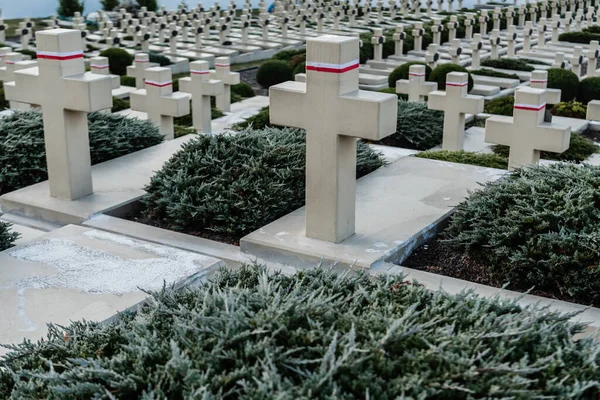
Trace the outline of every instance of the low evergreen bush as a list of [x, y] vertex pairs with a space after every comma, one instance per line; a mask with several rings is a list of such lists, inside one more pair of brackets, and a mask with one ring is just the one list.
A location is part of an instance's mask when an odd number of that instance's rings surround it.
[[[18, 234], [10, 230], [11, 224], [6, 222], [0, 221], [0, 252], [9, 248], [14, 244], [14, 242], [19, 236]], [[1, 212], [0, 216], [2, 216]]]
[[121, 86], [127, 86], [135, 88], [136, 86], [136, 79], [137, 78], [124, 75], [125, 76], [120, 76], [120, 82]]
[[583, 31], [575, 31], [571, 32], [563, 33], [559, 35], [559, 41], [569, 42], [574, 43], [589, 44], [593, 40], [600, 40], [600, 34], [591, 32], [584, 29]]
[[547, 88], [561, 89], [561, 102], [570, 101], [576, 98], [579, 91], [579, 86], [580, 84], [579, 77], [574, 73], [565, 69], [557, 68], [552, 68], [548, 70], [548, 81]]
[[468, 74], [468, 91], [471, 91], [474, 85], [473, 79], [470, 73], [466, 68], [461, 66], [457, 64], [441, 64], [432, 70], [430, 77], [431, 81], [437, 82], [438, 86], [438, 90], [445, 90], [447, 74], [451, 72], [462, 72]]
[[529, 72], [534, 70], [534, 67], [523, 61], [518, 59], [510, 59], [506, 58], [496, 59], [492, 59], [488, 58], [481, 61], [481, 66], [502, 69], [508, 70], [527, 71]]
[[120, 111], [125, 110], [130, 108], [130, 102], [127, 100], [116, 97], [113, 97], [113, 105], [111, 109], [111, 112], [115, 113]]
[[485, 103], [484, 112], [490, 114], [508, 116], [513, 116], [514, 100], [514, 96], [507, 96], [505, 97], [497, 98]]
[[[576, 133], [572, 133], [570, 139], [570, 145], [568, 150], [562, 153], [541, 152], [541, 159], [579, 163], [583, 162], [593, 154], [598, 152], [598, 146], [592, 141]], [[492, 149], [494, 153], [507, 158], [509, 154], [509, 147], [501, 145], [493, 145]]]
[[580, 81], [579, 92], [577, 96], [577, 100], [586, 105], [593, 100], [600, 100], [600, 77], [589, 77]]
[[485, 69], [480, 69], [476, 70], [469, 71], [472, 75], [476, 75], [493, 77], [502, 78], [515, 79], [519, 79], [519, 77], [515, 74], [509, 74], [493, 70]]
[[551, 114], [557, 116], [573, 118], [585, 119], [587, 111], [587, 106], [579, 102], [575, 101], [571, 101], [567, 102], [561, 102], [553, 106], [550, 110]]
[[167, 66], [172, 65], [172, 64], [171, 60], [167, 57], [158, 53], [153, 52], [149, 52], [148, 57], [149, 55], [149, 62], [152, 63], [159, 64], [159, 66], [163, 67]]
[[485, 154], [462, 151], [450, 151], [445, 150], [441, 151], [426, 151], [415, 154], [415, 157], [437, 160], [442, 161], [492, 168], [503, 169], [508, 169], [508, 159], [504, 157], [494, 154]]
[[293, 71], [293, 74], [294, 76], [301, 73], [306, 73], [306, 62], [304, 61], [296, 65], [296, 66]]
[[260, 66], [257, 72], [256, 78], [258, 83], [265, 88], [284, 82], [294, 80], [292, 68], [288, 64], [287, 62], [278, 60], [269, 60]]
[[109, 58], [109, 69], [111, 74], [117, 75], [121, 76], [126, 75], [126, 68], [133, 63], [134, 57], [125, 50], [120, 48], [110, 48], [101, 52], [100, 56]]
[[273, 56], [272, 59], [277, 60], [285, 61], [286, 62], [290, 62], [294, 56], [303, 55], [305, 56], [306, 52], [306, 49], [301, 49], [297, 50], [285, 50], [278, 53]]
[[251, 98], [255, 96], [256, 95], [253, 89], [248, 83], [242, 82], [241, 83], [234, 85], [231, 86], [231, 92], [232, 94], [236, 94], [242, 97], [243, 98]]
[[[11, 115], [0, 119], [0, 195], [47, 179], [47, 170], [42, 118], [40, 113], [36, 111], [16, 111]], [[88, 119], [91, 157], [92, 165], [119, 157], [161, 143], [163, 139], [155, 125], [148, 121], [142, 121], [111, 114], [97, 112], [89, 114]]]
[[[148, 194], [142, 200], [145, 207], [143, 213], [151, 222], [177, 231], [192, 232], [208, 231], [226, 235], [236, 240], [304, 205], [305, 197], [305, 133], [297, 130], [266, 128], [262, 130], [250, 129], [230, 135], [201, 135], [184, 145], [157, 173], [146, 188]], [[358, 142], [357, 176], [362, 176], [382, 166], [383, 160], [365, 144]]]
[[430, 80], [430, 76], [432, 69], [423, 62], [407, 62], [396, 68], [391, 73], [388, 78], [388, 85], [391, 89], [396, 87], [396, 82], [403, 79], [405, 80], [409, 79], [409, 70], [411, 65], [425, 65], [426, 72], [425, 80], [428, 81]]
[[231, 130], [238, 131], [243, 131], [250, 127], [256, 130], [262, 130], [268, 127], [278, 127], [275, 125], [271, 125], [269, 117], [269, 108], [268, 106], [261, 109], [260, 112], [242, 122], [233, 125]]
[[519, 60], [528, 64], [541, 65], [547, 66], [551, 66], [552, 64], [552, 63], [539, 60], [540, 59], [521, 58], [519, 58]]
[[597, 189], [600, 185], [600, 167], [586, 165], [559, 164], [548, 167], [537, 166], [521, 169], [505, 179], [485, 184], [483, 189], [473, 193], [458, 206], [445, 233], [448, 244], [483, 263], [486, 269], [501, 282], [509, 283], [511, 289], [526, 290], [534, 286], [539, 290], [558, 291], [582, 304], [600, 306], [600, 193]]
[[428, 109], [427, 103], [411, 102], [400, 100], [398, 104], [397, 132], [381, 140], [380, 143], [385, 145], [408, 148], [419, 150], [427, 150], [442, 143], [443, 133], [443, 126], [444, 112], [442, 111]]
[[46, 340], [10, 346], [11, 352], [0, 359], [0, 399], [60, 398], [69, 399], [371, 399], [472, 399], [477, 398], [532, 399], [595, 399], [600, 393], [599, 373], [600, 351], [594, 338], [573, 339], [586, 325], [569, 323], [567, 315], [531, 307], [523, 308], [513, 301], [484, 298], [468, 292], [453, 295], [440, 291], [432, 292], [400, 275], [372, 277], [363, 272], [339, 275], [326, 268], [309, 269], [290, 276], [269, 273], [261, 266], [244, 266], [234, 271], [220, 270], [212, 280], [196, 288], [179, 291], [168, 289], [153, 294], [137, 314], [125, 313], [107, 325], [81, 321], [62, 327], [51, 325]]

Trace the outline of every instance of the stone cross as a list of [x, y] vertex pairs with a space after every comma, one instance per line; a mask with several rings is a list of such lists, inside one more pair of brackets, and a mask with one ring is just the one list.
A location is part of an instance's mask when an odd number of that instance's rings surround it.
[[513, 25], [513, 23], [515, 15], [514, 7], [513, 6], [509, 6], [507, 12], [506, 11], [507, 26]]
[[21, 48], [23, 49], [27, 49], [29, 45], [29, 42], [31, 38], [31, 29], [27, 27], [27, 26], [26, 22], [19, 22], [19, 27], [17, 31], [20, 35]]
[[356, 137], [377, 141], [396, 131], [397, 97], [393, 95], [358, 90], [359, 52], [358, 39], [353, 37], [325, 36], [307, 39], [306, 83], [288, 82], [270, 87], [270, 123], [278, 125], [289, 126], [306, 129], [306, 233], [307, 237], [338, 243], [355, 233]]
[[458, 64], [460, 59], [459, 58], [462, 53], [461, 43], [463, 42], [459, 39], [453, 39], [451, 42], [451, 48], [449, 49], [449, 53], [451, 57], [451, 63], [456, 64]]
[[561, 15], [554, 15], [552, 21], [551, 28], [552, 26], [552, 40], [551, 38], [552, 43], [555, 43], [559, 41], [559, 29], [561, 25], [560, 16]]
[[498, 59], [498, 46], [500, 45], [501, 41], [499, 34], [499, 30], [495, 29], [491, 31], [491, 33], [489, 41], [491, 47], [491, 51], [490, 58], [493, 59]]
[[530, 20], [534, 26], [536, 23], [537, 13], [538, 9], [536, 3], [531, 3], [529, 8]]
[[399, 56], [403, 55], [403, 42], [406, 36], [403, 26], [397, 26], [394, 34], [393, 35], [394, 45], [395, 43], [394, 51], [394, 55]]
[[0, 67], [3, 67], [5, 64], [5, 57], [6, 57], [8, 53], [12, 53], [13, 52], [11, 47], [1, 47], [0, 50]]
[[586, 23], [588, 28], [593, 26], [593, 22], [595, 17], [595, 8], [593, 7], [588, 7], [588, 11], [586, 14]]
[[170, 53], [172, 54], [176, 54], [177, 52], [177, 44], [178, 40], [177, 38], [179, 33], [177, 28], [177, 24], [173, 21], [169, 26], [169, 35]]
[[224, 90], [222, 95], [216, 96], [216, 105], [222, 112], [230, 112], [231, 108], [231, 86], [240, 83], [240, 73], [230, 71], [230, 61], [229, 57], [217, 57], [215, 60], [215, 70], [210, 72], [212, 78], [222, 81], [224, 85]]
[[506, 36], [507, 44], [507, 57], [510, 58], [514, 58], [515, 56], [515, 42], [517, 38], [516, 27], [517, 26], [511, 25], [508, 26], [508, 31]]
[[466, 16], [464, 21], [465, 27], [465, 39], [470, 40], [473, 36], [474, 15], [473, 13], [466, 13]]
[[412, 32], [413, 37], [414, 41], [414, 50], [417, 51], [421, 51], [422, 49], [422, 40], [424, 32], [422, 23], [415, 23]]
[[515, 91], [514, 117], [492, 116], [486, 120], [485, 129], [485, 142], [510, 146], [509, 159], [509, 171], [528, 165], [534, 165], [539, 162], [541, 150], [559, 153], [566, 151], [569, 147], [570, 137], [570, 127], [558, 126], [549, 122], [544, 122], [546, 106], [544, 99], [545, 94], [544, 90], [524, 87]]
[[6, 32], [7, 26], [4, 22], [4, 20], [0, 18], [0, 43], [5, 43], [6, 41]]
[[449, 34], [449, 41], [452, 42], [456, 37], [456, 31], [458, 27], [458, 23], [457, 16], [453, 15], [451, 16], [450, 17], [450, 22], [447, 23], [447, 27]]
[[120, 43], [119, 30], [116, 28], [112, 28], [110, 32], [111, 39], [110, 37], [111, 45], [113, 47], [120, 47]]
[[164, 135], [166, 140], [172, 140], [174, 137], [173, 117], [179, 117], [184, 116], [190, 113], [190, 95], [179, 92], [173, 92], [172, 79], [172, 70], [168, 68], [154, 67], [146, 69], [145, 89], [138, 89], [130, 94], [130, 102], [132, 110], [146, 112], [149, 120], [155, 123], [159, 128], [161, 134]]
[[586, 77], [592, 77], [596, 76], [596, 71], [597, 61], [599, 54], [599, 42], [594, 40], [590, 41], [589, 48], [586, 54], [588, 61], [587, 72]]
[[42, 106], [50, 192], [51, 196], [69, 200], [75, 200], [93, 193], [89, 144], [87, 113], [112, 107], [112, 101], [110, 77], [93, 74], [86, 74], [80, 32], [75, 30], [54, 29], [41, 31], [36, 33], [38, 67], [18, 71], [14, 73], [15, 81], [11, 83], [14, 90], [6, 93], [10, 100]]
[[530, 40], [533, 33], [533, 29], [531, 23], [531, 21], [527, 21], [524, 28], [522, 32], [523, 38], [523, 46], [522, 50], [525, 51], [530, 51]]
[[193, 126], [199, 132], [212, 133], [211, 102], [211, 96], [221, 95], [224, 89], [223, 82], [218, 80], [210, 80], [209, 66], [206, 61], [195, 61], [190, 63], [190, 77], [179, 79], [181, 92], [192, 94], [192, 108]]
[[119, 76], [115, 75], [110, 75], [109, 66], [109, 58], [99, 56], [97, 57], [90, 58], [90, 72], [93, 74], [110, 76], [111, 80], [111, 89], [118, 89], [120, 86], [120, 80]]
[[583, 16], [581, 13], [582, 10], [580, 8], [577, 13], [574, 17], [575, 27], [575, 31], [581, 31], [582, 25], [581, 27], [582, 23]]
[[412, 5], [413, 3], [413, 10], [414, 16], [417, 20], [421, 20], [420, 1], [418, 0], [413, 0]]
[[563, 21], [563, 29], [565, 33], [566, 33], [570, 32], [570, 28], [572, 21], [573, 23], [572, 17], [572, 13], [570, 12], [566, 12], [565, 15], [565, 17]]
[[475, 34], [473, 39], [470, 45], [472, 52], [472, 56], [471, 67], [474, 69], [478, 69], [480, 66], [480, 56], [479, 51], [483, 48], [483, 44], [481, 41], [481, 35], [479, 34]]
[[489, 20], [489, 18], [487, 14], [487, 10], [483, 9], [479, 18], [480, 26], [480, 33], [482, 37], [487, 35], [487, 24]]
[[454, 0], [447, 0], [447, 11], [448, 13], [452, 13], [453, 9], [453, 6], [452, 5]]
[[531, 88], [545, 90], [545, 99], [546, 103], [551, 104], [556, 104], [560, 102], [561, 94], [561, 89], [547, 89], [548, 77], [548, 72], [543, 70], [535, 70], [531, 72], [530, 86]]
[[149, 55], [144, 53], [136, 53], [133, 64], [127, 67], [127, 76], [131, 77], [135, 77], [136, 83], [136, 89], [144, 89], [145, 87], [144, 81], [145, 75], [145, 70], [150, 68]]
[[559, 68], [564, 69], [566, 66], [565, 58], [565, 54], [561, 52], [557, 52], [555, 55], [555, 59], [552, 67], [555, 68]]
[[583, 48], [580, 46], [575, 46], [573, 50], [572, 56], [570, 58], [570, 62], [572, 66], [572, 72], [574, 73], [579, 77], [581, 74], [581, 65], [583, 62]]
[[500, 30], [500, 20], [502, 16], [502, 11], [500, 7], [495, 7], [493, 13], [492, 12], [493, 25], [493, 29]]
[[[0, 68], [0, 81], [6, 83], [14, 81], [14, 71], [30, 68], [37, 66], [37, 61], [33, 60], [23, 61], [23, 56], [21, 53], [13, 52], [7, 52], [4, 57], [4, 66]], [[17, 101], [9, 101], [9, 109], [18, 109], [25, 110], [31, 108], [28, 104], [16, 102]], [[9, 93], [10, 89], [8, 89]]]
[[428, 101], [428, 108], [431, 109], [444, 111], [443, 144], [443, 150], [456, 151], [463, 150], [464, 136], [465, 114], [477, 114], [483, 112], [484, 106], [484, 98], [480, 96], [468, 95], [468, 73], [452, 72], [447, 74], [446, 85], [446, 91], [435, 91], [429, 94]]
[[560, 3], [560, 14], [566, 14], [566, 2], [565, 0], [561, 0]]
[[430, 68], [433, 69], [437, 66], [437, 62], [439, 59], [438, 46], [432, 43], [428, 46], [427, 51], [425, 55], [425, 61]]
[[553, 16], [558, 14], [557, 9], [558, 4], [558, 0], [552, 0], [551, 5], [551, 15]]
[[409, 67], [409, 80], [398, 80], [396, 83], [396, 93], [404, 94], [408, 94], [408, 101], [413, 102], [423, 102], [423, 97], [436, 90], [437, 90], [437, 82], [429, 82], [425, 81], [426, 75], [426, 66], [416, 64]]
[[546, 22], [546, 18], [541, 18], [537, 26], [538, 36], [538, 41], [537, 45], [539, 49], [545, 45], [545, 34], [547, 30]]
[[548, 4], [547, 0], [543, 0], [539, 8], [541, 13], [541, 18], [547, 19], [547, 10]]
[[433, 24], [431, 27], [431, 29], [433, 37], [433, 44], [440, 46], [441, 44], [441, 33], [443, 29], [443, 25], [441, 25], [441, 19], [437, 18], [433, 18]]
[[598, 121], [600, 120], [600, 100], [593, 100], [588, 103], [587, 108], [586, 118], [587, 120]]
[[523, 27], [525, 23], [526, 9], [524, 4], [521, 4], [518, 9], [518, 25], [519, 27]]
[[385, 38], [383, 35], [383, 29], [379, 28], [375, 28], [373, 31], [374, 36], [370, 39], [373, 46], [374, 56], [374, 61], [381, 61], [383, 58], [383, 45], [385, 42]]

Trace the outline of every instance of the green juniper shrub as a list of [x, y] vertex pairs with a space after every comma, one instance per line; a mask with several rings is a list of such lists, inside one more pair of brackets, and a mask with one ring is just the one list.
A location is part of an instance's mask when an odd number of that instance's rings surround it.
[[496, 59], [492, 59], [488, 58], [481, 61], [481, 66], [509, 70], [525, 71], [529, 72], [534, 70], [534, 67], [525, 62], [518, 59], [510, 59], [506, 58]]
[[508, 116], [513, 116], [514, 98], [513, 96], [508, 96], [494, 99], [486, 103], [484, 107], [484, 112], [490, 114]]
[[589, 77], [581, 80], [579, 87], [579, 92], [577, 96], [577, 100], [584, 104], [586, 104], [593, 100], [600, 100], [600, 77]]
[[[564, 161], [579, 163], [583, 162], [588, 158], [599, 150], [597, 145], [593, 141], [582, 136], [576, 133], [571, 133], [569, 149], [563, 153], [541, 152], [541, 158], [549, 160]], [[494, 153], [507, 158], [509, 154], [509, 147], [501, 145], [493, 145], [492, 149]]]
[[438, 90], [445, 90], [447, 74], [451, 72], [461, 72], [468, 73], [468, 91], [471, 91], [474, 85], [473, 79], [470, 72], [465, 68], [457, 64], [441, 64], [432, 70], [429, 81], [430, 80], [438, 83]]
[[589, 44], [593, 40], [600, 40], [600, 34], [587, 31], [585, 29], [582, 31], [576, 31], [565, 33], [559, 34], [559, 41], [569, 42], [574, 43]]
[[149, 55], [149, 62], [158, 64], [162, 67], [172, 65], [172, 64], [171, 60], [167, 57], [158, 53], [154, 52], [149, 52], [148, 57]]
[[177, 138], [187, 135], [192, 134], [196, 134], [198, 133], [194, 127], [188, 126], [174, 125], [174, 137]]
[[253, 89], [248, 83], [242, 82], [241, 83], [234, 85], [231, 86], [231, 92], [236, 94], [242, 97], [243, 98], [250, 98], [255, 96], [255, 93]]
[[415, 154], [415, 157], [430, 159], [449, 162], [499, 169], [508, 169], [508, 159], [504, 157], [494, 154], [485, 154], [462, 151], [450, 151], [444, 150], [442, 151], [426, 151]]
[[231, 130], [238, 131], [243, 131], [250, 127], [256, 130], [262, 130], [268, 127], [279, 127], [275, 125], [271, 125], [270, 121], [269, 112], [269, 108], [268, 106], [261, 109], [260, 112], [254, 115], [242, 122], [233, 125]]
[[575, 101], [570, 101], [568, 102], [561, 102], [553, 106], [550, 110], [551, 114], [557, 116], [573, 118], [586, 119], [587, 106], [579, 102]]
[[269, 60], [262, 64], [258, 69], [256, 77], [257, 81], [262, 87], [267, 88], [273, 85], [288, 81], [292, 81], [294, 78], [292, 69], [287, 62], [278, 60]]
[[485, 69], [480, 69], [476, 70], [469, 71], [472, 75], [476, 75], [494, 77], [500, 78], [515, 79], [519, 79], [519, 77], [515, 74], [509, 74], [493, 70]]
[[133, 36], [129, 35], [125, 36], [122, 39], [122, 40], [127, 41], [131, 41], [133, 40]]
[[105, 11], [112, 11], [118, 7], [120, 6], [120, 0], [101, 0], [102, 9]]
[[136, 87], [136, 79], [137, 78], [124, 75], [125, 76], [120, 76], [120, 84], [123, 86]]
[[427, 103], [411, 102], [400, 100], [398, 104], [397, 129], [395, 133], [381, 140], [381, 144], [398, 147], [409, 148], [419, 150], [427, 150], [441, 144], [443, 135], [443, 123], [444, 115], [443, 111], [434, 110], [428, 109]]
[[[9, 248], [14, 244], [14, 241], [20, 236], [16, 232], [12, 232], [10, 228], [11, 224], [6, 222], [0, 221], [0, 252]], [[0, 212], [0, 216], [2, 215]], [[1, 383], [0, 386], [1, 388]]]
[[295, 56], [301, 55], [305, 55], [306, 53], [306, 49], [300, 49], [298, 50], [285, 50], [278, 53], [273, 56], [272, 59], [277, 60], [279, 60], [289, 62]]
[[294, 69], [293, 74], [294, 76], [301, 73], [306, 73], [306, 62], [300, 62]]
[[391, 89], [396, 87], [396, 82], [403, 79], [407, 80], [409, 77], [409, 70], [411, 65], [425, 65], [426, 69], [425, 76], [425, 80], [429, 81], [432, 70], [429, 66], [422, 62], [407, 62], [396, 68], [392, 71], [388, 78], [388, 85]]
[[594, 399], [600, 395], [599, 371], [600, 353], [594, 337], [574, 339], [587, 325], [569, 322], [569, 316], [551, 310], [520, 306], [516, 301], [488, 298], [467, 291], [454, 295], [441, 291], [431, 291], [401, 275], [370, 276], [366, 273], [338, 274], [327, 268], [306, 269], [291, 276], [268, 272], [264, 266], [245, 265], [235, 270], [220, 269], [211, 280], [194, 288], [178, 291], [168, 288], [151, 294], [151, 298], [136, 313], [121, 313], [112, 323], [102, 324], [79, 320], [65, 327], [50, 325], [46, 340], [7, 346], [10, 352], [0, 359], [0, 399], [66, 398], [73, 399], [218, 399], [402, 399], [551, 398]]
[[31, 57], [31, 59], [37, 59], [37, 52], [32, 50], [26, 49], [21, 49], [16, 51], [24, 55]]
[[510, 283], [509, 288], [526, 291], [535, 285], [536, 290], [558, 292], [586, 305], [600, 306], [600, 190], [600, 167], [587, 165], [557, 164], [549, 167], [543, 166], [528, 167], [516, 171], [505, 179], [485, 184], [484, 188], [473, 193], [458, 206], [445, 233], [446, 242], [454, 249], [466, 252], [468, 256], [482, 263], [487, 271], [501, 282]]
[[[305, 132], [297, 130], [266, 128], [262, 130], [249, 129], [234, 134], [216, 135], [201, 135], [183, 145], [181, 150], [177, 153], [154, 175], [146, 188], [147, 194], [142, 200], [144, 207], [142, 213], [151, 223], [190, 233], [215, 233], [227, 236], [232, 242], [304, 205], [305, 195]], [[357, 147], [357, 176], [365, 175], [383, 165], [382, 159], [364, 143], [358, 142]]]
[[240, 95], [238, 93], [232, 92], [230, 94], [230, 102], [232, 103], [236, 103], [241, 101], [245, 99]]
[[134, 57], [125, 50], [120, 48], [110, 48], [101, 52], [100, 56], [109, 58], [109, 69], [111, 74], [119, 75], [122, 76], [126, 74], [126, 67], [133, 63]]
[[579, 86], [580, 84], [579, 77], [574, 73], [565, 69], [557, 68], [548, 69], [548, 81], [547, 88], [561, 89], [561, 101], [570, 101], [576, 98], [579, 91]]
[[120, 111], [125, 110], [130, 108], [130, 102], [127, 100], [116, 97], [113, 97], [113, 105], [111, 109], [111, 112], [115, 113]]
[[[0, 119], [0, 195], [47, 179], [47, 171], [42, 118], [40, 113], [36, 111], [16, 111], [11, 115]], [[150, 122], [131, 119], [112, 114], [97, 112], [88, 114], [91, 161], [95, 164], [116, 158], [161, 143], [163, 139], [156, 126]]]

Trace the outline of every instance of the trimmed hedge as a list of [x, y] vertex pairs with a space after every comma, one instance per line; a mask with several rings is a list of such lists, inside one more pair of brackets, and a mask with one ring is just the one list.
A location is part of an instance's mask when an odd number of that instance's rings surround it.
[[135, 88], [136, 86], [136, 79], [137, 78], [124, 75], [120, 77], [120, 82], [121, 86], [127, 86]]
[[427, 103], [411, 102], [400, 100], [398, 104], [397, 132], [381, 140], [380, 143], [385, 145], [408, 148], [419, 150], [427, 150], [442, 143], [443, 133], [443, 126], [444, 112], [442, 111], [428, 109]]
[[561, 101], [571, 101], [578, 95], [580, 82], [578, 76], [574, 73], [565, 69], [556, 68], [548, 69], [548, 81], [547, 88], [561, 89]]
[[111, 109], [111, 112], [115, 113], [120, 111], [125, 110], [130, 108], [130, 102], [127, 100], [116, 97], [113, 97], [113, 105]]
[[[262, 130], [248, 130], [229, 135], [201, 135], [183, 145], [181, 150], [173, 156], [152, 179], [146, 188], [147, 194], [142, 201], [145, 207], [142, 214], [148, 217], [151, 222], [174, 230], [193, 233], [203, 231], [222, 234], [238, 239], [304, 205], [305, 197], [305, 133], [297, 130], [266, 128]], [[358, 142], [357, 176], [365, 175], [383, 165], [382, 159], [364, 143]]]
[[424, 80], [429, 81], [432, 70], [426, 63], [420, 62], [407, 62], [396, 68], [391, 73], [388, 78], [388, 86], [395, 89], [397, 81], [402, 79], [406, 80], [409, 79], [409, 70], [411, 65], [425, 65], [426, 75]]
[[126, 67], [133, 63], [134, 57], [125, 50], [120, 48], [110, 48], [101, 52], [100, 56], [109, 58], [109, 69], [111, 74], [119, 75], [121, 76], [126, 75]]
[[515, 79], [519, 79], [519, 77], [515, 74], [509, 74], [493, 70], [485, 69], [480, 69], [476, 70], [469, 71], [472, 75], [476, 75], [494, 77], [502, 78]]
[[580, 81], [579, 87], [579, 91], [577, 96], [577, 100], [584, 104], [588, 104], [591, 100], [600, 100], [600, 77], [589, 77]]
[[600, 306], [600, 193], [597, 189], [600, 185], [600, 167], [586, 165], [558, 164], [548, 167], [536, 166], [518, 170], [503, 180], [485, 184], [483, 189], [473, 193], [458, 206], [445, 233], [446, 242], [452, 247], [483, 263], [486, 269], [501, 282], [509, 283], [511, 289], [526, 290], [534, 286], [539, 290], [559, 291], [583, 304]]
[[[598, 146], [592, 141], [580, 135], [581, 134], [572, 133], [570, 139], [570, 145], [568, 150], [562, 153], [554, 153], [545, 151], [541, 152], [541, 158], [549, 160], [563, 161], [579, 163], [583, 162], [593, 154], [598, 152]], [[494, 153], [507, 158], [509, 154], [509, 147], [501, 145], [493, 145], [492, 149]]]
[[518, 59], [510, 59], [506, 58], [496, 59], [492, 59], [488, 58], [481, 61], [481, 66], [509, 70], [527, 71], [529, 72], [534, 70], [534, 67], [525, 62]]
[[438, 83], [438, 90], [445, 90], [447, 74], [451, 72], [462, 72], [468, 74], [468, 91], [471, 91], [474, 85], [474, 82], [470, 72], [466, 68], [461, 66], [457, 64], [439, 64], [431, 73], [430, 80]]
[[257, 71], [256, 80], [262, 87], [266, 88], [281, 83], [294, 80], [293, 71], [287, 62], [278, 60], [269, 60], [262, 64]]
[[504, 157], [494, 154], [485, 154], [462, 151], [451, 151], [444, 150], [440, 151], [426, 151], [415, 154], [416, 157], [463, 164], [500, 169], [508, 169], [508, 159]]
[[552, 115], [573, 118], [585, 119], [587, 111], [587, 106], [579, 102], [573, 101], [568, 102], [561, 102], [553, 106], [550, 110]]
[[295, 76], [296, 75], [302, 73], [306, 73], [306, 62], [304, 61], [297, 64], [294, 69], [293, 72], [294, 78]]
[[148, 57], [149, 55], [149, 62], [159, 64], [159, 66], [163, 67], [167, 66], [172, 65], [172, 64], [171, 60], [167, 57], [158, 53], [153, 52], [149, 52]]
[[243, 98], [251, 98], [256, 96], [255, 92], [251, 86], [248, 83], [242, 82], [241, 83], [234, 85], [231, 86], [231, 92], [236, 94], [242, 97]]
[[486, 103], [484, 107], [484, 112], [487, 113], [496, 115], [513, 116], [514, 104], [514, 96], [508, 96], [494, 99]]
[[589, 44], [593, 40], [600, 40], [600, 34], [596, 33], [591, 33], [585, 29], [582, 31], [577, 31], [559, 34], [559, 41], [569, 42], [574, 43]]
[[[16, 233], [10, 231], [11, 224], [6, 222], [0, 221], [0, 252], [9, 248], [13, 245], [15, 240], [20, 236]], [[1, 212], [0, 216], [2, 216]]]
[[[47, 170], [42, 118], [41, 113], [34, 111], [16, 111], [11, 115], [0, 119], [0, 195], [47, 179]], [[93, 164], [104, 162], [161, 143], [163, 139], [155, 125], [148, 121], [135, 120], [112, 114], [98, 112], [88, 114], [91, 159]]]
[[600, 352], [594, 338], [573, 339], [586, 325], [570, 323], [566, 315], [530, 307], [524, 308], [512, 301], [481, 297], [468, 292], [453, 295], [440, 291], [432, 292], [401, 275], [372, 277], [363, 272], [339, 275], [326, 268], [309, 269], [290, 276], [269, 273], [262, 266], [244, 266], [232, 272], [222, 268], [212, 280], [192, 289], [177, 291], [167, 289], [157, 293], [135, 314], [124, 313], [109, 325], [77, 321], [64, 328], [51, 325], [47, 339], [36, 343], [23, 342], [0, 360], [0, 398], [139, 399], [363, 399], [379, 399], [562, 398], [594, 399], [600, 394], [599, 374]]

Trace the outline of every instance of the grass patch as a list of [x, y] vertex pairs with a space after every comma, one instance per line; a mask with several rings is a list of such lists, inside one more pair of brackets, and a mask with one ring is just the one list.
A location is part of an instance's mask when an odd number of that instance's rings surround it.
[[504, 157], [494, 154], [483, 154], [464, 151], [448, 151], [445, 150], [441, 151], [426, 151], [415, 154], [415, 157], [464, 164], [491, 168], [504, 169], [508, 169], [508, 159]]

